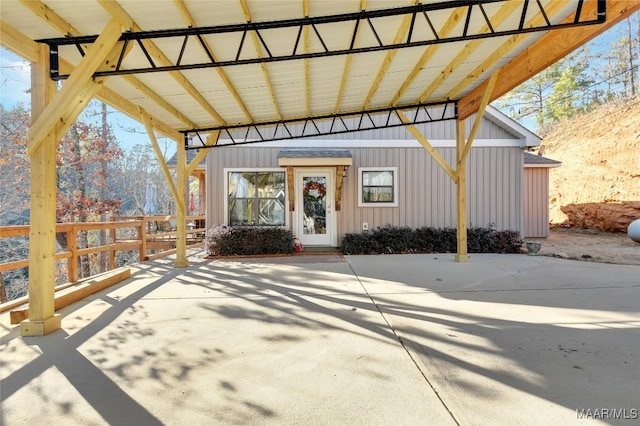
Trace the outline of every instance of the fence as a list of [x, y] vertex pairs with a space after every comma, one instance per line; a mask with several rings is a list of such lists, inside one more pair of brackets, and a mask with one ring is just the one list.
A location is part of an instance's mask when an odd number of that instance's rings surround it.
[[[55, 260], [66, 260], [66, 275], [69, 282], [76, 282], [81, 278], [78, 267], [80, 258], [84, 256], [99, 258], [101, 253], [106, 253], [108, 260], [106, 270], [112, 270], [121, 265], [116, 265], [116, 255], [118, 251], [131, 250], [138, 250], [138, 260], [143, 261], [163, 257], [175, 252], [175, 245], [177, 237], [175, 216], [117, 216], [110, 222], [60, 223], [56, 225], [57, 240], [65, 243], [58, 245], [64, 248], [55, 253]], [[204, 216], [189, 216], [187, 222], [187, 243], [192, 244], [202, 241], [205, 231]], [[0, 240], [15, 238], [22, 238], [28, 240], [30, 228], [27, 224], [22, 226], [8, 226], [0, 227]], [[82, 232], [90, 233], [94, 231], [100, 231], [105, 233], [107, 238], [102, 242], [98, 239], [98, 244], [85, 248], [78, 248], [78, 235]], [[24, 259], [3, 262], [0, 258], [0, 273], [29, 267], [28, 250], [24, 250]]]

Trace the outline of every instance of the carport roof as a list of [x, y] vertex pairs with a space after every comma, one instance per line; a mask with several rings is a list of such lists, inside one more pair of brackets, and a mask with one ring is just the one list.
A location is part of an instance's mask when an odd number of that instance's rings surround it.
[[58, 56], [51, 56], [53, 72], [59, 60], [59, 74], [53, 77], [63, 79], [78, 66], [84, 54], [91, 55], [94, 38], [113, 21], [120, 24], [122, 35], [116, 47], [122, 52], [117, 62], [92, 74], [97, 79], [106, 77], [97, 97], [139, 121], [142, 110], [150, 116], [156, 130], [179, 141], [190, 131], [270, 123], [276, 124], [317, 117], [324, 119], [387, 109], [412, 119], [412, 108], [452, 100], [456, 102], [456, 117], [466, 118], [477, 110], [490, 76], [500, 70], [500, 76], [489, 98], [495, 99], [639, 8], [639, 2], [612, 0], [556, 1], [512, 1], [496, 0], [456, 1], [362, 0], [312, 1], [228, 0], [209, 2], [191, 0], [121, 1], [92, 0], [80, 1], [61, 0], [33, 1], [2, 0], [1, 45], [34, 62], [37, 58], [37, 42], [46, 40]]

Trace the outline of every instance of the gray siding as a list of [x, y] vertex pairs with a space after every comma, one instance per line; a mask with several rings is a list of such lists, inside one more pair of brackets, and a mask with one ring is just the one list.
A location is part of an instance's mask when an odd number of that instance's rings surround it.
[[523, 194], [523, 237], [548, 237], [549, 231], [549, 168], [533, 167], [535, 168], [525, 168], [523, 174], [524, 181]]
[[[456, 205], [455, 184], [423, 148], [396, 149], [392, 148], [351, 149], [354, 163], [345, 182], [346, 189], [343, 193], [343, 209], [340, 213], [338, 233], [360, 232], [363, 222], [368, 222], [370, 228], [388, 225], [418, 227], [422, 226], [455, 227], [456, 219]], [[520, 148], [473, 148], [468, 163], [467, 191], [468, 205], [468, 225], [473, 226], [484, 226], [493, 225], [499, 229], [521, 230], [521, 207], [520, 190], [522, 183], [522, 153]], [[357, 208], [357, 168], [364, 166], [397, 166], [399, 176], [399, 207], [371, 208]], [[454, 164], [455, 148], [439, 148], [438, 150], [449, 163]]]
[[[341, 210], [338, 214], [338, 239], [346, 233], [361, 232], [363, 222], [368, 222], [370, 228], [388, 225], [418, 227], [422, 226], [455, 227], [456, 219], [456, 206], [455, 185], [442, 169], [423, 148], [349, 148], [354, 160], [344, 181]], [[472, 148], [468, 165], [467, 189], [469, 226], [493, 225], [499, 229], [522, 230], [522, 207], [521, 190], [522, 186], [523, 154], [519, 147], [487, 148]], [[207, 179], [208, 196], [207, 203], [208, 224], [224, 222], [224, 168], [278, 168], [277, 154], [281, 148], [262, 148], [257, 145], [250, 148], [223, 147], [210, 150], [207, 159], [208, 168]], [[379, 166], [398, 167], [399, 191], [399, 207], [357, 207], [358, 167], [374, 167]], [[454, 163], [455, 148], [437, 148], [450, 165]]]

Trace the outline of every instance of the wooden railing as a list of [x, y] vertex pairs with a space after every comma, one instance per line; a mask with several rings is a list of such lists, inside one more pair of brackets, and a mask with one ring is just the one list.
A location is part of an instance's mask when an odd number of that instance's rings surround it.
[[[139, 262], [166, 256], [174, 252], [176, 236], [175, 226], [176, 216], [117, 216], [110, 222], [60, 223], [56, 225], [56, 234], [65, 233], [66, 249], [55, 254], [56, 260], [67, 259], [67, 275], [69, 283], [79, 281], [78, 260], [81, 256], [108, 252], [108, 270], [116, 269], [116, 252], [122, 250], [137, 250]], [[84, 231], [103, 231], [107, 232], [108, 236], [106, 244], [93, 246], [88, 248], [78, 248], [78, 233]], [[204, 216], [189, 216], [187, 220], [187, 238], [189, 244], [201, 241], [204, 237]], [[8, 226], [0, 227], [0, 239], [18, 237], [29, 237], [29, 225], [22, 226]], [[0, 263], [0, 273], [29, 266], [29, 258]], [[128, 232], [117, 232], [128, 228]]]
[[[176, 224], [176, 216], [115, 216], [112, 220], [120, 222], [142, 222], [142, 226], [139, 230], [137, 241], [141, 243], [139, 248], [140, 256], [140, 261], [155, 259], [166, 256], [175, 252], [175, 242], [177, 237]], [[187, 244], [191, 244], [199, 242], [204, 239], [205, 229], [205, 216], [189, 216], [186, 223], [187, 229]], [[148, 251], [153, 251], [153, 254], [148, 254]]]

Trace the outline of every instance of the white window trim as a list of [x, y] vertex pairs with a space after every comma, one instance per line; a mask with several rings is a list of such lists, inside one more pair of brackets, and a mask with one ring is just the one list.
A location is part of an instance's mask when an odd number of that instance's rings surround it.
[[281, 172], [285, 173], [285, 220], [284, 227], [290, 227], [289, 221], [288, 202], [289, 195], [287, 185], [287, 174], [286, 169], [280, 168], [263, 168], [241, 167], [236, 167], [232, 168], [223, 168], [223, 188], [224, 210], [224, 223], [227, 227], [229, 222], [228, 199], [229, 199], [228, 192], [228, 180], [229, 172]]
[[[358, 207], [398, 207], [398, 167], [358, 167]], [[393, 202], [378, 203], [366, 202], [362, 201], [362, 192], [363, 186], [362, 177], [362, 173], [369, 171], [391, 171], [393, 174]]]

